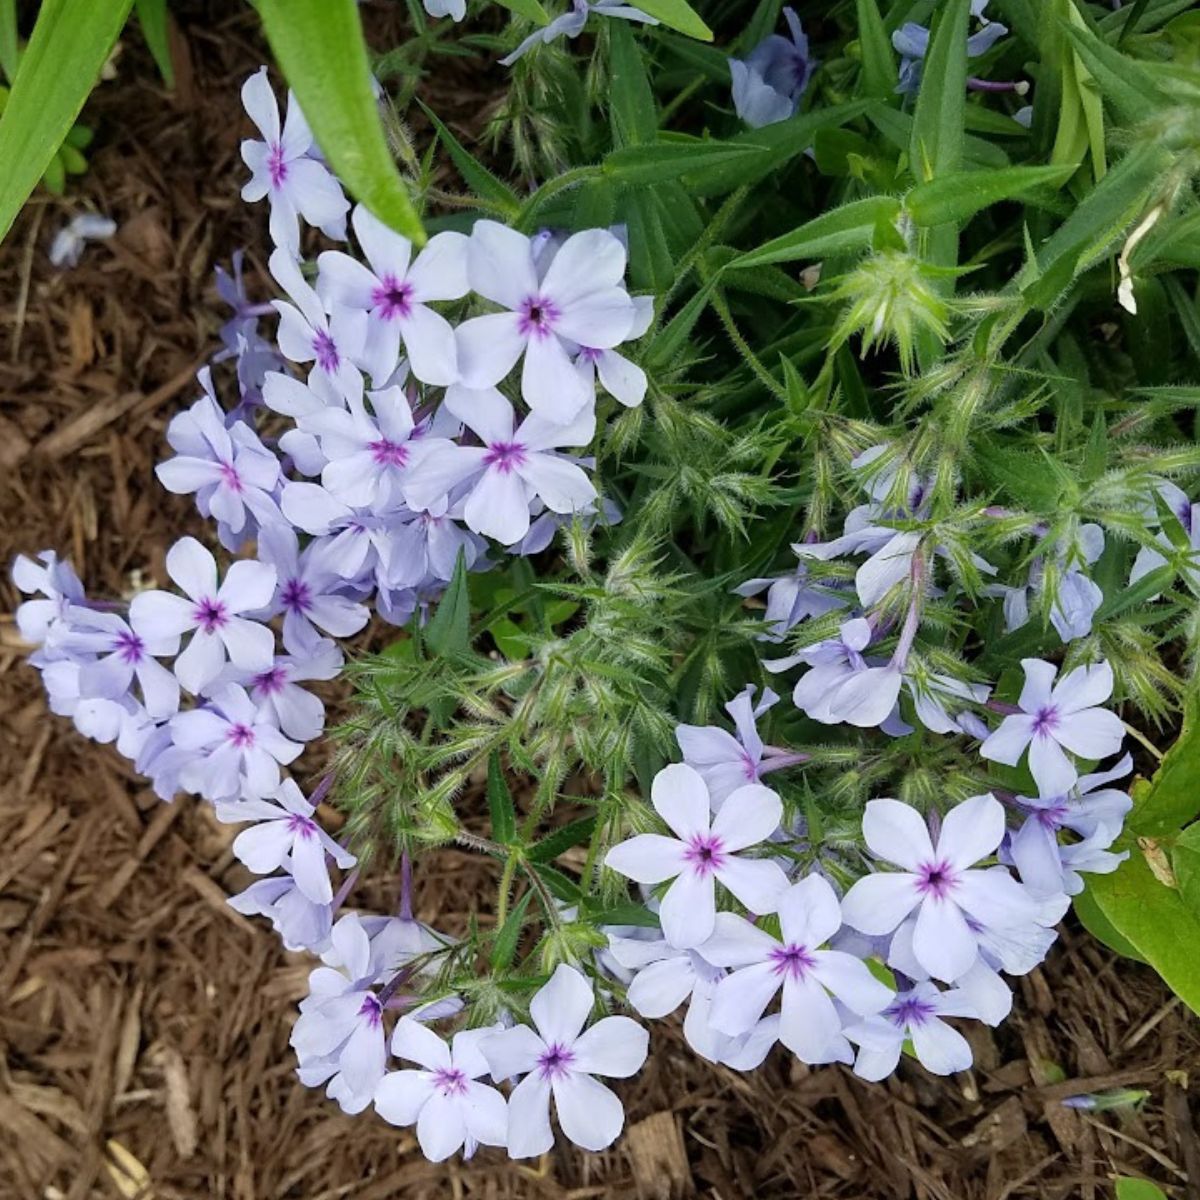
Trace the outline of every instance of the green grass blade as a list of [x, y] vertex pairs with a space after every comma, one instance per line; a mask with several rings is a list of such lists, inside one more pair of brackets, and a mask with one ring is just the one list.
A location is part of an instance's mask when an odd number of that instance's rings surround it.
[[329, 163], [349, 192], [376, 216], [419, 246], [426, 240], [422, 224], [390, 152], [371, 85], [371, 74], [356, 0], [257, 0], [257, 6], [274, 56], [297, 97], [317, 141]]
[[646, 0], [646, 3], [639, 3], [637, 7], [666, 26], [690, 37], [703, 41], [711, 42], [714, 34], [705, 23], [685, 0]]
[[135, 0], [135, 11], [143, 36], [167, 87], [173, 90], [175, 83], [174, 71], [170, 51], [167, 0]]
[[5, 81], [10, 83], [15, 77], [18, 65], [19, 47], [16, 14], [16, 0], [0, 0], [0, 69]]
[[14, 219], [54, 157], [81, 110], [126, 19], [133, 0], [45, 0], [29, 43], [22, 55], [11, 93], [0, 120], [0, 239], [7, 235]]
[[898, 80], [898, 73], [893, 49], [876, 0], [856, 0], [858, 31], [862, 60], [862, 84], [861, 93], [862, 97], [893, 101]]

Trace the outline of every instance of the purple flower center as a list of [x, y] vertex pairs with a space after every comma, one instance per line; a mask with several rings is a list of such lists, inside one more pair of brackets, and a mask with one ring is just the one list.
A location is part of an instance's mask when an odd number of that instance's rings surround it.
[[913, 994], [909, 994], [898, 999], [884, 1011], [883, 1016], [900, 1028], [922, 1025], [934, 1016], [936, 1011], [932, 1003]]
[[1062, 827], [1070, 811], [1068, 804], [1062, 799], [1046, 807], [1040, 807], [1034, 810], [1035, 817], [1042, 826], [1053, 831]]
[[219, 468], [222, 481], [228, 488], [236, 493], [241, 493], [243, 490], [243, 484], [235, 467], [230, 463], [221, 462]]
[[312, 343], [316, 358], [317, 365], [327, 372], [333, 372], [338, 369], [340, 362], [340, 356], [336, 345], [329, 333], [324, 330], [318, 330], [315, 334]]
[[815, 966], [815, 960], [805, 945], [789, 944], [772, 950], [769, 956], [774, 965], [775, 974], [802, 981], [808, 972]]
[[360, 1018], [364, 1018], [371, 1028], [378, 1028], [382, 1023], [382, 1008], [378, 999], [373, 993], [367, 993], [364, 997], [357, 1014]]
[[603, 353], [601, 349], [589, 347], [581, 347], [579, 357], [581, 361], [591, 363], [596, 363]]
[[710, 833], [704, 834], [696, 833], [690, 838], [684, 854], [684, 859], [696, 874], [703, 876], [714, 873], [726, 864], [727, 856], [720, 838]]
[[748, 751], [743, 750], [741, 758], [743, 770], [743, 774], [747, 781], [756, 782], [759, 777], [759, 764], [751, 755]]
[[455, 1068], [440, 1068], [434, 1072], [433, 1082], [435, 1087], [439, 1088], [444, 1096], [448, 1097], [465, 1095], [467, 1091], [467, 1078], [463, 1072]]
[[270, 145], [267, 161], [267, 167], [272, 187], [278, 190], [288, 177], [288, 165], [284, 157], [284, 151], [281, 144], [276, 143]]
[[118, 634], [113, 643], [113, 649], [123, 662], [130, 664], [137, 664], [143, 661], [145, 648], [142, 639], [131, 630], [127, 630]]
[[413, 286], [405, 280], [398, 280], [390, 273], [381, 278], [380, 284], [372, 291], [372, 305], [384, 320], [409, 317], [413, 306], [412, 298]]
[[1043, 737], [1051, 737], [1060, 720], [1060, 715], [1056, 707], [1048, 705], [1041, 708], [1034, 714], [1033, 727], [1033, 735]]
[[280, 666], [276, 666], [255, 676], [252, 681], [251, 685], [254, 690], [265, 695], [272, 695], [280, 692], [287, 682], [287, 672], [285, 668]]
[[943, 859], [935, 862], [922, 863], [919, 867], [917, 873], [918, 878], [917, 889], [922, 896], [931, 896], [937, 899], [944, 899], [958, 886], [959, 877], [947, 860]]
[[552, 1043], [538, 1059], [538, 1067], [544, 1079], [549, 1080], [564, 1076], [568, 1073], [575, 1057], [569, 1047], [560, 1043]]
[[526, 338], [544, 339], [551, 336], [554, 326], [561, 317], [561, 312], [551, 299], [541, 296], [532, 296], [525, 299], [518, 308], [519, 317], [518, 328], [521, 335]]
[[236, 723], [231, 725], [227, 733], [227, 740], [235, 747], [239, 749], [247, 749], [253, 747], [255, 742], [255, 733], [252, 728], [241, 723]]
[[497, 442], [489, 445], [483, 462], [486, 467], [494, 467], [503, 474], [508, 474], [514, 469], [524, 465], [526, 458], [526, 449], [523, 444], [514, 442]]
[[281, 603], [286, 610], [300, 615], [311, 606], [312, 602], [311, 590], [308, 584], [299, 578], [291, 578], [285, 584], [281, 593]]
[[228, 622], [228, 615], [225, 605], [217, 599], [205, 597], [197, 602], [193, 611], [193, 619], [203, 632], [210, 634], [223, 627]]
[[388, 468], [403, 468], [408, 460], [408, 449], [405, 444], [394, 442], [386, 438], [381, 438], [368, 444], [367, 448], [372, 455], [374, 462], [381, 467]]
[[287, 821], [287, 827], [290, 833], [299, 838], [306, 841], [313, 840], [317, 835], [317, 826], [311, 818], [298, 814], [291, 814]]

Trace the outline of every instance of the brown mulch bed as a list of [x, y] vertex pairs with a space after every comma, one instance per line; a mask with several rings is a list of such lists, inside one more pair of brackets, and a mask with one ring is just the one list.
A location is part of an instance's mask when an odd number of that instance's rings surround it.
[[[561, 1147], [540, 1163], [515, 1165], [486, 1150], [468, 1164], [428, 1165], [410, 1136], [368, 1113], [352, 1119], [295, 1080], [287, 1036], [310, 963], [284, 951], [266, 925], [236, 916], [223, 901], [248, 880], [229, 852], [230, 831], [190, 798], [162, 806], [113, 751], [84, 742], [65, 721], [49, 716], [9, 617], [0, 618], [0, 1071], [0, 1199], [81, 1200], [86, 1197], [234, 1198], [547, 1197], [912, 1197], [939, 1200], [1110, 1196], [1114, 1173], [1149, 1176], [1171, 1196], [1200, 1200], [1200, 1142], [1188, 1075], [1200, 1083], [1200, 1031], [1149, 970], [1115, 960], [1082, 933], [1068, 929], [1043, 969], [1019, 982], [1015, 1017], [999, 1030], [972, 1029], [978, 1064], [971, 1072], [943, 1081], [906, 1066], [885, 1086], [863, 1086], [841, 1067], [810, 1071], [777, 1049], [762, 1071], [746, 1076], [705, 1064], [687, 1052], [675, 1022], [656, 1024], [650, 1065], [623, 1089], [630, 1129], [616, 1149], [593, 1157]], [[64, 201], [38, 196], [0, 250], [0, 559], [52, 546], [71, 557], [93, 594], [121, 594], [162, 575], [163, 552], [185, 530], [206, 534], [186, 499], [168, 496], [152, 480], [168, 418], [195, 393], [191, 375], [211, 350], [222, 315], [212, 285], [212, 266], [245, 245], [261, 284], [266, 214], [240, 203], [238, 85], [262, 57], [253, 20], [239, 6], [179, 4], [184, 69], [176, 96], [163, 92], [135, 34], [127, 39], [117, 84], [104, 84], [88, 109], [98, 131], [93, 168]], [[449, 927], [491, 900], [486, 865], [450, 850], [421, 865], [418, 915]], [[454, 58], [423, 86], [422, 94], [460, 129], [479, 130], [496, 78]], [[45, 259], [50, 236], [85, 199], [122, 225], [115, 241], [89, 249], [79, 269], [58, 274]], [[1144, 1106], [1094, 1115], [1062, 1107], [1063, 1097], [1121, 1086], [1147, 1089]], [[383, 40], [403, 7], [389, 2], [366, 9]], [[16, 595], [4, 581], [0, 610], [11, 611]]]

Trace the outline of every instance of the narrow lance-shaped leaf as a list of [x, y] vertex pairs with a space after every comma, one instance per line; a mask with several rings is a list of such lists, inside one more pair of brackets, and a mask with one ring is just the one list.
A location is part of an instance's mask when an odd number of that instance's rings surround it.
[[464, 654], [470, 646], [470, 604], [465, 557], [460, 549], [452, 578], [424, 632], [425, 643], [437, 654]]
[[278, 63], [296, 95], [318, 143], [332, 168], [354, 197], [363, 203], [373, 214], [419, 246], [426, 241], [423, 227], [389, 150], [375, 98], [359, 12], [355, 0], [256, 0], [268, 40]]
[[862, 60], [862, 96], [884, 100], [894, 99], [898, 78], [898, 73], [892, 46], [878, 7], [877, 0], [856, 0], [856, 8], [859, 42]]
[[433, 124], [441, 141], [464, 180], [482, 205], [513, 219], [520, 210], [521, 203], [514, 192], [469, 153], [434, 112], [418, 99], [417, 102]]
[[169, 23], [167, 0], [135, 0], [135, 11], [140, 28], [165, 84], [169, 88], [174, 88], [174, 70], [170, 52]]
[[499, 753], [494, 751], [488, 760], [487, 795], [493, 840], [503, 845], [512, 845], [516, 835], [516, 817], [514, 803], [504, 775]]
[[639, 0], [637, 8], [656, 19], [664, 25], [688, 36], [703, 41], [710, 42], [714, 39], [712, 31], [685, 0], [647, 0], [643, 3]]
[[1057, 188], [1066, 182], [1074, 172], [1073, 165], [1016, 167], [995, 170], [956, 172], [918, 185], [905, 196], [905, 208], [919, 225], [932, 226], [948, 222], [960, 222], [1001, 201], [1026, 196], [1037, 189]]
[[126, 20], [133, 0], [44, 0], [30, 40], [22, 55], [9, 97], [0, 120], [0, 239], [6, 236], [16, 216], [55, 155], [80, 112]]
[[894, 220], [900, 213], [900, 203], [895, 197], [875, 196], [856, 201], [812, 219], [791, 232], [783, 235], [741, 256], [728, 265], [728, 270], [752, 268], [771, 263], [793, 261], [869, 247], [879, 220]]
[[544, 26], [549, 23], [550, 17], [538, 0], [497, 0], [502, 6], [536, 24]]

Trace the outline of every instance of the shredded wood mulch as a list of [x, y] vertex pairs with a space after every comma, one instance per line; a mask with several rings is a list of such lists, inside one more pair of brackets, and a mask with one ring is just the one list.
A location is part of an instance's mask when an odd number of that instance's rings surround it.
[[[988, 1200], [1110, 1197], [1114, 1174], [1145, 1175], [1172, 1197], [1199, 1200], [1200, 1031], [1149, 970], [1116, 960], [1079, 931], [1069, 928], [1043, 968], [1018, 984], [1015, 1016], [996, 1032], [974, 1026], [975, 1069], [942, 1081], [907, 1065], [886, 1085], [864, 1086], [842, 1067], [808, 1070], [777, 1049], [762, 1070], [746, 1076], [707, 1065], [686, 1050], [676, 1022], [656, 1023], [648, 1068], [622, 1088], [630, 1123], [618, 1148], [592, 1157], [561, 1146], [542, 1162], [516, 1165], [485, 1149], [471, 1163], [427, 1164], [411, 1136], [368, 1113], [351, 1119], [295, 1080], [287, 1037], [310, 962], [285, 952], [265, 924], [242, 919], [224, 901], [249, 880], [228, 849], [232, 834], [191, 798], [162, 806], [115, 752], [87, 743], [48, 710], [9, 616], [0, 621], [0, 1197], [21, 1200], [276, 1198], [383, 1200], [392, 1197], [804, 1197]], [[263, 58], [251, 16], [217, 3], [180, 5], [179, 90], [164, 93], [135, 34], [128, 36], [115, 82], [103, 85], [87, 110], [98, 131], [92, 171], [62, 201], [38, 195], [0, 251], [0, 559], [52, 546], [70, 555], [93, 594], [124, 594], [163, 577], [163, 553], [183, 531], [209, 536], [186, 499], [168, 496], [152, 479], [170, 416], [194, 396], [193, 373], [211, 352], [222, 315], [212, 284], [212, 267], [247, 246], [253, 288], [265, 296], [265, 213], [240, 203], [238, 85]], [[451, 929], [495, 894], [487, 865], [450, 850], [421, 865], [417, 915]], [[467, 59], [445, 59], [422, 92], [450, 123], [469, 133], [480, 129], [496, 81]], [[56, 273], [45, 258], [50, 238], [71, 214], [90, 206], [120, 222], [116, 239], [88, 248], [78, 269]], [[1063, 1107], [1064, 1097], [1120, 1087], [1146, 1089], [1143, 1106], [1094, 1114]], [[368, 5], [385, 46], [401, 5]], [[16, 596], [5, 579], [0, 608], [10, 613]]]

